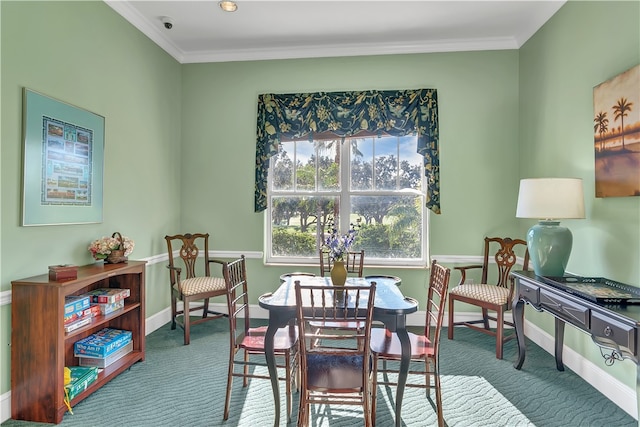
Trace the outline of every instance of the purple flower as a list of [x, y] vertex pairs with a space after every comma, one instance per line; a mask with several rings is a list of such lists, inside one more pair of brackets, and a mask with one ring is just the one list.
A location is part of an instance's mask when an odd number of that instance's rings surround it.
[[360, 226], [358, 218], [357, 225], [352, 223], [351, 223], [348, 232], [343, 235], [339, 234], [334, 221], [328, 222], [332, 233], [324, 240], [323, 248], [329, 252], [329, 256], [332, 261], [344, 261], [347, 254], [353, 244]]

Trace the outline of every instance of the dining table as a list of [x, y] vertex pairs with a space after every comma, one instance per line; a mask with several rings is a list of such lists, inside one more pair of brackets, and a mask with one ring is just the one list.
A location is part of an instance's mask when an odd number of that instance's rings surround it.
[[[418, 308], [418, 301], [409, 297], [405, 297], [399, 289], [397, 278], [381, 276], [366, 278], [348, 277], [345, 286], [368, 286], [372, 282], [376, 282], [376, 290], [373, 314], [373, 320], [382, 323], [386, 329], [397, 334], [402, 350], [397, 384], [395, 408], [395, 423], [396, 427], [401, 427], [401, 409], [404, 391], [409, 368], [411, 353], [411, 346], [407, 330], [407, 315], [416, 312]], [[278, 427], [280, 419], [280, 398], [277, 371], [274, 350], [274, 335], [278, 329], [292, 325], [296, 317], [296, 307], [295, 282], [299, 280], [302, 285], [318, 285], [333, 286], [330, 277], [323, 277], [293, 274], [285, 277], [275, 292], [262, 295], [258, 298], [259, 306], [268, 311], [269, 315], [268, 325], [264, 343], [266, 362], [271, 382], [275, 406], [275, 415], [274, 426]]]

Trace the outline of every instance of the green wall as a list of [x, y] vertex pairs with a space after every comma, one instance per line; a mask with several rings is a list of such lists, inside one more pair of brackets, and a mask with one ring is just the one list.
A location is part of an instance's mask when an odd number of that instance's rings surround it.
[[[257, 96], [262, 93], [420, 88], [436, 88], [438, 93], [440, 129], [442, 214], [430, 217], [430, 253], [452, 255], [480, 254], [483, 237], [487, 234], [515, 232], [517, 226], [514, 214], [518, 188], [517, 145], [518, 66], [516, 50], [422, 55], [404, 55], [199, 64], [183, 65], [183, 147], [182, 204], [199, 208], [182, 210], [182, 225], [187, 229], [207, 228], [212, 231], [214, 249], [262, 251], [265, 215], [253, 213], [253, 202]], [[405, 270], [391, 272], [403, 277], [403, 291], [423, 300], [425, 270]], [[253, 296], [272, 290], [275, 276], [270, 267], [263, 267], [263, 271], [250, 275]], [[500, 117], [501, 125], [495, 127], [496, 117]]]
[[[640, 197], [612, 198], [595, 198], [595, 186], [593, 128], [593, 87], [640, 63], [640, 2], [570, 2], [561, 8], [543, 28], [520, 49], [519, 83], [520, 91], [520, 126], [519, 130], [521, 178], [538, 177], [581, 177], [584, 183], [586, 220], [567, 220], [562, 223], [572, 230], [575, 242], [567, 270], [578, 275], [604, 277], [640, 286]], [[566, 328], [566, 344], [630, 387], [635, 388], [635, 365], [629, 361], [606, 367], [598, 349], [587, 335], [580, 333], [574, 328]], [[553, 335], [554, 328], [551, 316], [538, 313], [528, 307], [525, 316]], [[522, 235], [534, 223], [530, 220], [518, 220]]]
[[[514, 218], [519, 178], [534, 176], [576, 176], [584, 178], [586, 194], [593, 194], [592, 87], [638, 62], [638, 31], [638, 3], [569, 3], [520, 50], [200, 64], [179, 64], [102, 2], [1, 2], [1, 62], [0, 291], [9, 291], [11, 280], [46, 272], [48, 265], [62, 263], [88, 264], [92, 261], [85, 248], [91, 240], [117, 230], [137, 241], [132, 258], [146, 258], [165, 254], [163, 235], [184, 231], [209, 231], [214, 251], [263, 251], [264, 216], [253, 212], [256, 104], [259, 93], [418, 88], [437, 88], [439, 98], [441, 149], [442, 214], [430, 216], [430, 254], [435, 255], [479, 255], [484, 235], [524, 235], [531, 222]], [[21, 91], [24, 86], [106, 116], [104, 223], [98, 224], [39, 227], [20, 227], [21, 173]], [[575, 247], [569, 270], [582, 274], [601, 275], [639, 285], [639, 198], [597, 199], [587, 196], [587, 220], [567, 222], [574, 232]], [[147, 270], [147, 317], [167, 308], [169, 299], [164, 268], [158, 263]], [[247, 267], [253, 298], [274, 288], [278, 276], [290, 268], [266, 266], [259, 259], [250, 259]], [[9, 391], [10, 305], [0, 306], [0, 395]], [[426, 273], [421, 269], [384, 270], [402, 277], [404, 293], [423, 299]], [[598, 364], [600, 356], [586, 337], [568, 337], [568, 343]], [[527, 311], [527, 317], [547, 327], [547, 319]]]
[[[0, 290], [9, 291], [13, 280], [46, 273], [48, 265], [67, 263], [82, 265], [94, 262], [86, 248], [92, 240], [117, 231], [134, 239], [137, 244], [131, 258], [145, 258], [165, 252], [164, 231], [178, 228], [181, 210], [179, 205], [181, 118], [181, 65], [103, 2], [15, 2], [2, 0], [1, 9], [1, 212]], [[49, 96], [83, 108], [105, 117], [104, 194], [103, 222], [99, 224], [21, 227], [22, 121], [22, 92], [24, 86]], [[147, 271], [147, 317], [167, 307], [169, 298], [164, 268], [158, 264]], [[0, 307], [0, 358], [0, 394], [10, 390], [10, 304]]]

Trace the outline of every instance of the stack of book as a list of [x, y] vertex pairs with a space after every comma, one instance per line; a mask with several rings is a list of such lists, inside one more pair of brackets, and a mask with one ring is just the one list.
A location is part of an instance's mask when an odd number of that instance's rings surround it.
[[98, 376], [98, 367], [89, 367], [71, 366], [67, 368], [70, 372], [70, 382], [65, 381], [64, 390], [65, 394], [64, 401], [71, 412], [70, 402], [73, 398], [88, 388], [88, 386], [96, 380]]
[[133, 351], [133, 344], [131, 331], [110, 328], [106, 328], [74, 343], [74, 356], [79, 358], [79, 365], [105, 368], [129, 353]]
[[78, 296], [65, 296], [64, 323], [64, 329], [67, 333], [86, 325], [90, 324], [96, 311], [90, 307], [90, 298], [84, 295]]
[[83, 295], [90, 297], [91, 301], [91, 305], [97, 307], [101, 315], [107, 315], [115, 312], [123, 308], [124, 308], [124, 299], [130, 296], [130, 289], [122, 288], [97, 288]]

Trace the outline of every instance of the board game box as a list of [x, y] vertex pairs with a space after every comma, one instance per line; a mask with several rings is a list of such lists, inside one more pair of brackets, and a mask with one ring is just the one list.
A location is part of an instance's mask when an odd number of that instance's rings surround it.
[[69, 323], [65, 323], [64, 328], [65, 332], [68, 333], [87, 325], [88, 325], [92, 323], [92, 316], [90, 315], [86, 315], [83, 317], [81, 317]]
[[129, 343], [117, 350], [111, 354], [103, 358], [93, 357], [79, 357], [79, 366], [93, 366], [101, 368], [105, 368], [133, 351], [133, 341], [130, 341]]
[[122, 300], [112, 303], [98, 303], [92, 304], [92, 307], [96, 307], [98, 310], [100, 315], [107, 315], [117, 311], [124, 308], [124, 300]]
[[132, 331], [106, 328], [74, 343], [74, 356], [79, 357], [91, 356], [94, 357], [106, 357], [127, 344], [132, 340]]
[[98, 367], [91, 367], [71, 366], [67, 368], [71, 371], [71, 379], [70, 383], [65, 385], [65, 397], [70, 402], [75, 397], [83, 391], [87, 389], [87, 387], [97, 379], [98, 375]]
[[87, 296], [70, 295], [65, 297], [65, 301], [64, 316], [65, 318], [73, 315], [86, 309], [90, 307], [90, 298]]
[[130, 296], [130, 289], [122, 288], [98, 288], [84, 294], [91, 297], [91, 302], [96, 303], [114, 303], [125, 299]]

